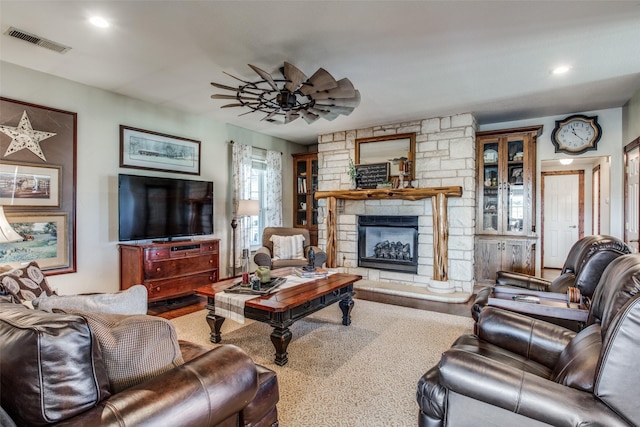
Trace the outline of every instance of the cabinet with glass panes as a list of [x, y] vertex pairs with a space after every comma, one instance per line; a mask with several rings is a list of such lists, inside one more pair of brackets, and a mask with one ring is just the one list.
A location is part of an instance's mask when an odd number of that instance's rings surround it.
[[[533, 256], [537, 239], [535, 232], [535, 218], [536, 140], [542, 130], [542, 126], [480, 132], [476, 132], [477, 152], [477, 216], [476, 265], [485, 263], [482, 272], [476, 272], [476, 279], [495, 280], [495, 270], [508, 269], [532, 274], [534, 266]], [[517, 256], [509, 249], [520, 248]], [[513, 259], [520, 260], [514, 265]], [[488, 258], [494, 261], [487, 263]], [[491, 244], [486, 243], [491, 239]]]
[[305, 228], [309, 231], [311, 241], [310, 245], [317, 245], [318, 229], [318, 202], [314, 197], [318, 184], [318, 168], [317, 153], [307, 153], [293, 154], [293, 169], [294, 173], [293, 180], [294, 189], [293, 194], [295, 195], [293, 199], [294, 203], [293, 208], [294, 227]]

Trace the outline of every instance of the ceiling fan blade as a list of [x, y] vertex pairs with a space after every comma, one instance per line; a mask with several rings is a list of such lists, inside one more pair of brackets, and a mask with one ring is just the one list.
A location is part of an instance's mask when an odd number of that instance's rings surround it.
[[255, 84], [252, 82], [247, 81], [239, 78], [225, 71], [223, 71], [223, 73], [243, 83], [248, 84], [249, 84], [255, 87]]
[[361, 100], [359, 91], [356, 90], [356, 96], [352, 98], [333, 98], [324, 100], [320, 100], [316, 101], [316, 106], [323, 105], [349, 107], [355, 108], [359, 105]]
[[286, 89], [291, 92], [295, 92], [302, 83], [307, 80], [307, 76], [303, 72], [293, 65], [285, 61], [283, 74], [285, 79], [289, 80], [285, 85]]
[[251, 97], [244, 95], [240, 96], [236, 95], [212, 94], [211, 97], [213, 99], [241, 100], [245, 99], [254, 100], [260, 100], [260, 98], [256, 97]]
[[240, 107], [252, 105], [258, 105], [261, 103], [257, 102], [251, 102], [247, 103], [239, 103], [227, 104], [220, 107], [221, 108]]
[[316, 104], [316, 106], [318, 106], [330, 112], [335, 113], [346, 115], [348, 115], [356, 108], [354, 107], [348, 107], [333, 105], [320, 105]]
[[279, 110], [275, 110], [271, 112], [268, 115], [261, 119], [261, 121], [271, 121], [268, 119], [270, 119], [274, 116], [279, 112]]
[[300, 116], [299, 114], [290, 112], [287, 112], [286, 116], [285, 114], [285, 118], [284, 123], [286, 124], [291, 122], [299, 118]]
[[238, 91], [239, 88], [237, 88], [221, 84], [213, 82], [211, 82], [211, 85], [218, 88], [226, 90], [234, 91]]
[[312, 93], [328, 90], [338, 87], [338, 83], [333, 77], [332, 75], [322, 68], [321, 68], [316, 71], [300, 89], [303, 94], [308, 95]]
[[337, 82], [338, 86], [337, 88], [332, 89], [325, 91], [313, 93], [309, 95], [314, 99], [343, 98], [350, 98], [355, 97], [356, 91], [352, 83], [347, 78], [343, 78]]
[[271, 86], [274, 90], [279, 91], [279, 89], [276, 84], [271, 75], [265, 71], [257, 67], [250, 64], [248, 64], [257, 74]]
[[314, 122], [319, 119], [320, 116], [311, 112], [304, 110], [300, 110], [300, 113], [305, 121], [309, 124], [313, 123]]

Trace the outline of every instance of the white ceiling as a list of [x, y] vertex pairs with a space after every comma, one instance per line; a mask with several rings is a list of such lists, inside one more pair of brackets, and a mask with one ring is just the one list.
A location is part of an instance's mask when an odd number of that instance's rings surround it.
[[[0, 0], [0, 56], [1, 60], [156, 104], [193, 113], [299, 143], [316, 143], [317, 134], [466, 112], [473, 113], [480, 124], [493, 123], [623, 106], [640, 87], [640, 1], [195, 1], [24, 1]], [[337, 79], [348, 77], [361, 94], [362, 101], [352, 114], [329, 121], [321, 119], [310, 125], [301, 119], [282, 126], [260, 120], [265, 114], [256, 113], [238, 117], [245, 109], [219, 107], [229, 102], [209, 99], [212, 93], [224, 93], [210, 86], [211, 81], [235, 86], [239, 83], [222, 72], [227, 72], [246, 80], [261, 80], [246, 64], [253, 64], [276, 75], [285, 60], [310, 75], [322, 66]], [[68, 53], [61, 54], [3, 35], [12, 26], [73, 48]], [[109, 19], [113, 25], [107, 29], [95, 28], [86, 21], [94, 13]], [[571, 73], [555, 77], [549, 71], [560, 63], [572, 66]]]

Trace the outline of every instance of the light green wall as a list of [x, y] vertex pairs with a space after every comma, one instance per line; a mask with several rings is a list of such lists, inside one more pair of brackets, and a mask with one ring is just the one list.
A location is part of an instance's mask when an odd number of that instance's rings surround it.
[[[228, 254], [230, 250], [231, 214], [229, 181], [230, 173], [230, 139], [264, 149], [281, 151], [283, 155], [283, 189], [291, 188], [291, 154], [307, 150], [303, 146], [215, 121], [204, 116], [197, 116], [158, 106], [0, 61], [0, 96], [78, 113], [77, 148], [77, 245], [76, 249], [77, 273], [51, 276], [48, 281], [63, 294], [116, 291], [119, 287], [119, 265], [117, 245], [117, 174], [124, 173], [190, 178], [194, 176], [119, 168], [119, 125], [121, 124], [201, 141], [201, 179], [215, 181], [214, 237], [221, 239], [221, 276], [227, 277]], [[285, 226], [291, 223], [292, 194], [284, 190], [283, 217]]]

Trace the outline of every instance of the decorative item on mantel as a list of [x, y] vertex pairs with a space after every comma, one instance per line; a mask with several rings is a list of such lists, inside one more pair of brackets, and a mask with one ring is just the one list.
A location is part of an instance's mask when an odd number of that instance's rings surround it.
[[350, 156], [349, 161], [348, 171], [350, 178], [350, 190], [354, 190], [358, 188], [358, 176], [357, 171], [355, 165], [353, 161]]

